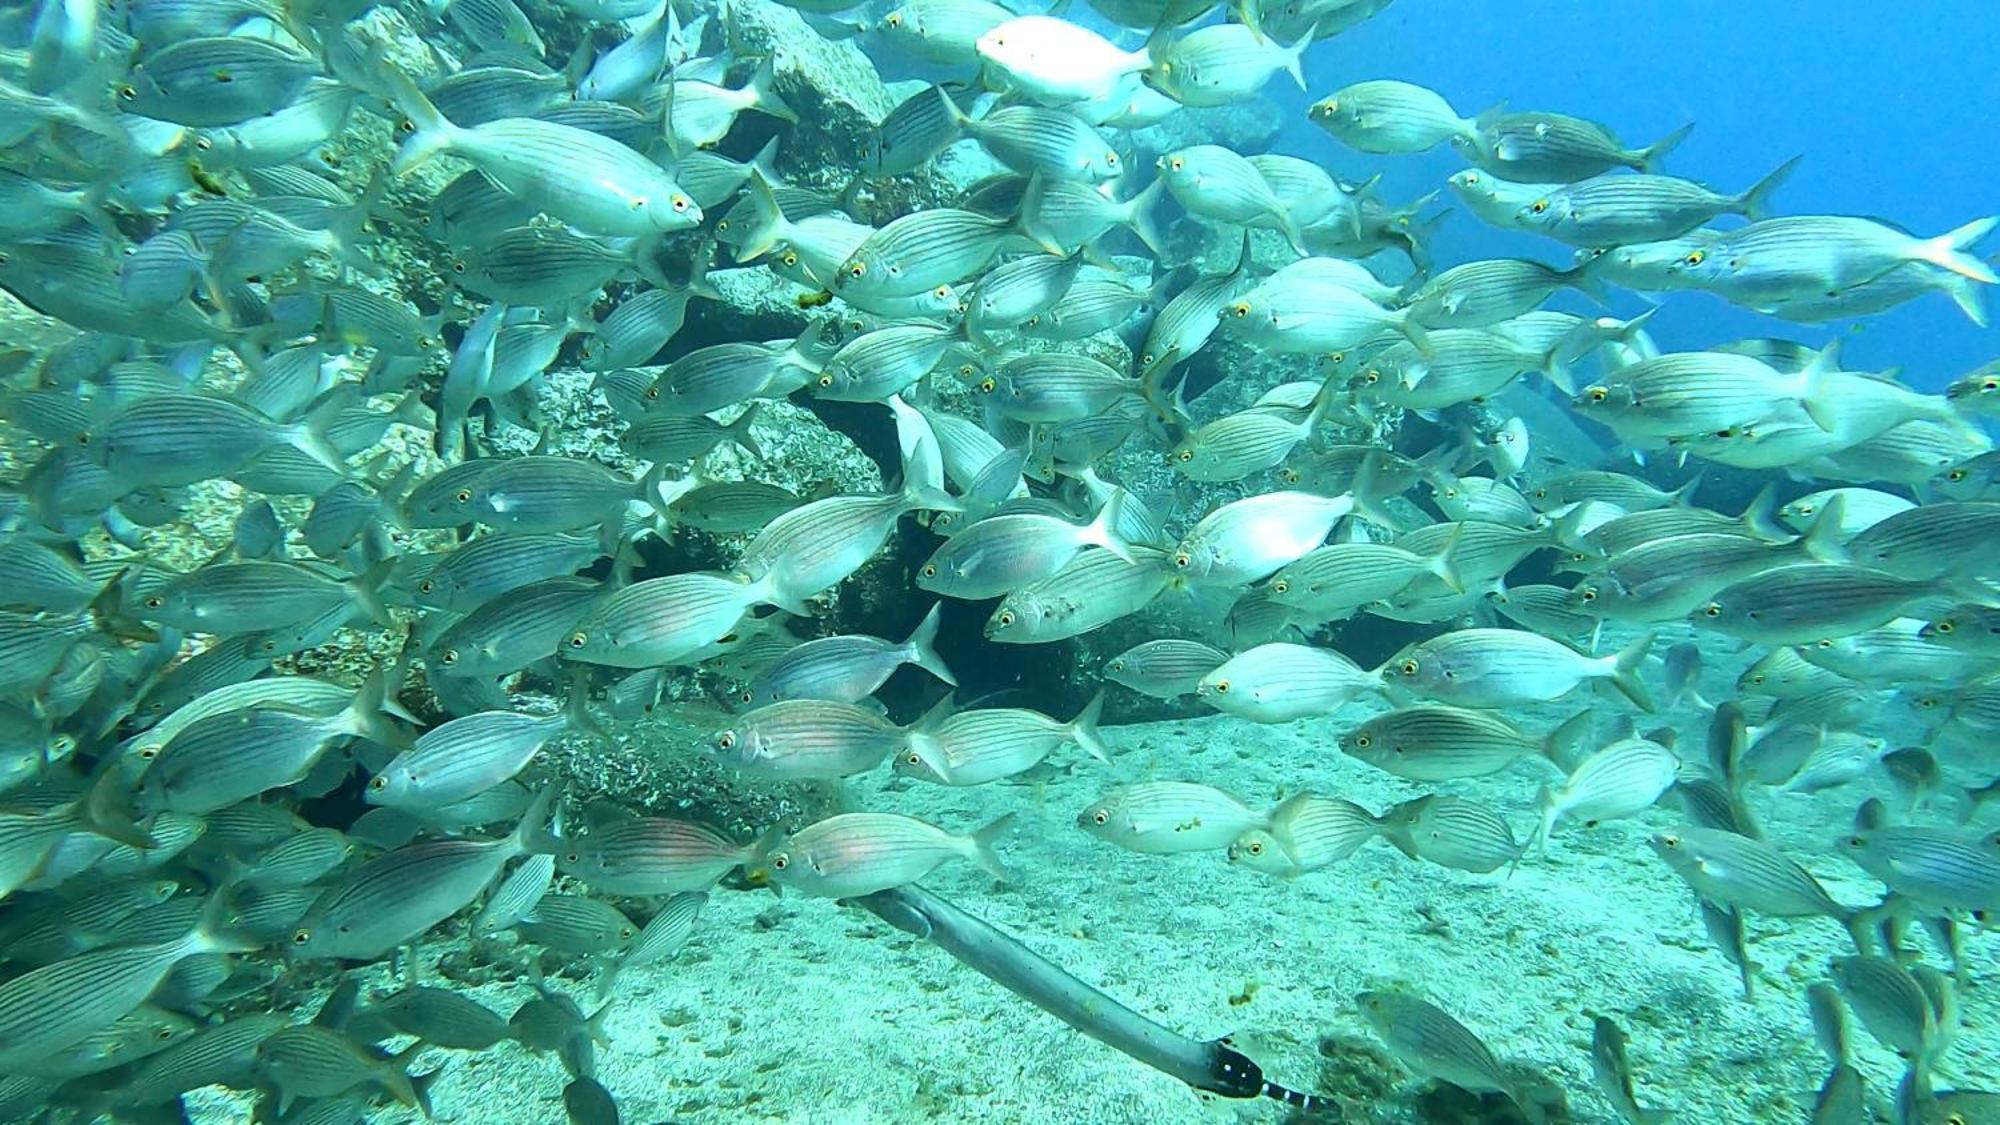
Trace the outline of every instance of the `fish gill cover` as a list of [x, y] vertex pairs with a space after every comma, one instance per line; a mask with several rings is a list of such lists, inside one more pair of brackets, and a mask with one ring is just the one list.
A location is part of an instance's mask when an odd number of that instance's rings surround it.
[[442, 0], [41, 0], [0, 14], [0, 1121], [1148, 1122], [1286, 1118], [1359, 1122], [2000, 1122], [1992, 918], [1999, 909], [2000, 381], [1986, 324], [1996, 218], [1977, 108], [1992, 102], [1990, 14], [1966, 4], [1864, 14], [1831, 37], [1820, 6], [1750, 15], [1722, 3], [1470, 7], [1427, 0], [1096, 0], [1040, 13], [976, 0]]

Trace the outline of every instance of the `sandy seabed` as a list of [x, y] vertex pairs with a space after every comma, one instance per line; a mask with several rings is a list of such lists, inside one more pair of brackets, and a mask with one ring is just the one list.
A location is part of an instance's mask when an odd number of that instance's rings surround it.
[[[1536, 822], [1535, 792], [1555, 771], [1530, 760], [1491, 777], [1430, 787], [1403, 781], [1337, 753], [1335, 736], [1380, 704], [1368, 703], [1329, 717], [1269, 727], [1221, 717], [1110, 728], [1111, 767], [1066, 748], [1027, 776], [974, 789], [942, 789], [879, 772], [848, 782], [855, 807], [908, 813], [965, 832], [1011, 810], [1016, 822], [1000, 848], [1017, 881], [1004, 887], [965, 863], [941, 867], [924, 885], [1007, 930], [1126, 1005], [1196, 1038], [1234, 1034], [1274, 1080], [1311, 1092], [1331, 1078], [1321, 1044], [1332, 1045], [1342, 1088], [1385, 1091], [1345, 1113], [1345, 1121], [1421, 1121], [1414, 1097], [1428, 1085], [1375, 1057], [1380, 1048], [1352, 1007], [1358, 990], [1392, 985], [1418, 990], [1459, 1017], [1508, 1062], [1565, 1088], [1573, 1122], [1618, 1121], [1590, 1078], [1591, 1019], [1607, 1013], [1627, 1030], [1642, 1103], [1704, 1125], [1804, 1121], [1828, 1066], [1814, 1044], [1803, 993], [1850, 943], [1833, 920], [1752, 918], [1752, 956], [1760, 968], [1755, 1002], [1743, 1000], [1735, 967], [1707, 945], [1692, 895], [1645, 843], [1647, 833], [1685, 821], [1671, 801], [1630, 821], [1559, 828], [1547, 859], [1482, 876], [1414, 862], [1377, 840], [1343, 863], [1286, 883], [1229, 864], [1222, 852], [1159, 857], [1125, 852], [1084, 834], [1073, 821], [1105, 787], [1143, 779], [1201, 780], [1263, 805], [1303, 788], [1380, 809], [1434, 788], [1489, 801], [1525, 840]], [[858, 909], [800, 896], [718, 890], [677, 958], [621, 977], [596, 1075], [617, 1097], [626, 1122], [1192, 1122], [1285, 1120], [1283, 1105], [1211, 1099], [1078, 1034], [952, 959]], [[446, 1066], [432, 1093], [438, 1122], [561, 1123], [564, 1074], [557, 1060], [508, 1043], [478, 1055], [433, 1050], [420, 1067]], [[1753, 793], [1768, 835], [1850, 905], [1874, 900], [1881, 887], [1831, 848], [1865, 796], [1894, 797], [1885, 779], [1874, 775], [1827, 793]], [[1973, 934], [1966, 943], [1975, 986], [1962, 992], [1963, 1030], [1940, 1068], [1940, 1085], [1991, 1085], [2000, 1068], [2000, 937]], [[1855, 1024], [1857, 1061], [1885, 1106], [1902, 1063]], [[1513, 717], [1542, 730], [1582, 707], [1616, 710], [1587, 691]], [[1719, 645], [1702, 687], [1723, 698], [1745, 659]], [[1642, 723], [1676, 727], [1687, 754], [1698, 754], [1705, 720], [1686, 709]], [[532, 993], [523, 984], [486, 985], [473, 992], [504, 1016]], [[242, 1113], [241, 1103], [204, 1099], [218, 1120]], [[418, 1120], [413, 1113], [384, 1109], [377, 1121]], [[570, 986], [588, 1009], [595, 984]]]

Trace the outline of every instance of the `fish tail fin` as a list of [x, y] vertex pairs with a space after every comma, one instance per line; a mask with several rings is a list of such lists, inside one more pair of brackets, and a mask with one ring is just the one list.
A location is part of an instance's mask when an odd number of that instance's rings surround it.
[[756, 69], [747, 87], [755, 97], [754, 106], [765, 113], [791, 123], [797, 123], [800, 119], [797, 113], [776, 90], [774, 60], [768, 56]]
[[1813, 424], [1824, 432], [1833, 433], [1839, 430], [1840, 415], [1837, 403], [1839, 396], [1837, 386], [1830, 382], [1830, 377], [1840, 371], [1838, 340], [1828, 346], [1798, 375], [1801, 382], [1797, 398], [1801, 407]]
[[1941, 278], [1939, 285], [1974, 325], [1984, 328], [1988, 326], [1989, 318], [1984, 305], [1983, 294], [1976, 280], [1956, 274], [1952, 274]]
[[1140, 242], [1157, 258], [1162, 252], [1164, 237], [1157, 225], [1154, 213], [1159, 199], [1166, 191], [1166, 180], [1156, 178], [1153, 182], [1127, 202], [1129, 212], [1125, 219], [1125, 225]]
[[429, 1114], [427, 1090], [421, 1098], [408, 1069], [428, 1045], [420, 1040], [397, 1054], [382, 1060], [377, 1079], [397, 1103], [408, 1108], [422, 1108], [427, 1118]]
[[735, 248], [734, 256], [738, 263], [747, 262], [770, 253], [778, 242], [784, 227], [784, 216], [769, 182], [761, 169], [753, 168], [746, 187], [746, 198], [750, 201], [751, 213], [742, 240]]
[[994, 843], [1009, 829], [1015, 815], [1010, 812], [1001, 815], [966, 838], [966, 858], [1001, 882], [1010, 883], [1014, 881], [1012, 875], [1002, 863], [993, 848]]
[[[1285, 70], [1294, 80], [1301, 91], [1307, 90], [1307, 83], [1302, 71], [1302, 56], [1315, 40], [1315, 27], [1308, 27], [1291, 45], [1281, 45]], [[1255, 7], [1255, 4], [1249, 4], [1245, 7]], [[1252, 31], [1259, 30], [1253, 26]]]
[[1101, 688], [1070, 723], [1070, 735], [1086, 752], [1099, 761], [1108, 764], [1111, 760], [1108, 748], [1102, 739], [1098, 724], [1102, 714], [1105, 697], [1105, 692]]
[[433, 1115], [430, 1090], [446, 1069], [438, 1067], [421, 1075], [409, 1077], [409, 1083], [415, 1106], [427, 1120]]
[[1644, 666], [1646, 657], [1655, 639], [1655, 634], [1647, 632], [1613, 657], [1611, 681], [1616, 688], [1642, 710], [1651, 713], [1655, 707], [1639, 675]]
[[378, 561], [348, 583], [357, 607], [371, 620], [387, 628], [394, 628], [394, 618], [382, 598], [382, 589], [389, 579], [400, 557], [392, 555]]
[[446, 149], [460, 130], [442, 114], [408, 75], [385, 61], [378, 67], [383, 86], [398, 111], [411, 122], [412, 132], [399, 147], [390, 167], [392, 173], [399, 176], [407, 173]]
[[1653, 173], [1657, 172], [1664, 157], [1686, 139], [1694, 127], [1695, 122], [1689, 122], [1663, 137], [1638, 153], [1637, 170], [1646, 173]]
[[1751, 221], [1760, 221], [1767, 217], [1770, 197], [1792, 175], [1803, 158], [1802, 154], [1786, 161], [1740, 195], [1734, 202], [1736, 210]]
[[353, 471], [348, 465], [344, 454], [328, 438], [329, 431], [351, 403], [351, 398], [336, 392], [327, 395], [298, 422], [279, 427], [277, 431], [292, 446], [342, 477], [352, 477]]
[[1768, 540], [1783, 539], [1788, 533], [1776, 520], [1777, 498], [1777, 487], [1775, 482], [1767, 482], [1746, 506], [1744, 510], [1737, 518], [1736, 522], [1753, 535]]
[[1402, 312], [1396, 323], [1397, 330], [1414, 346], [1421, 355], [1428, 357], [1435, 354], [1426, 329], [1412, 317], [1410, 310], [1406, 308]]
[[402, 683], [402, 674], [408, 666], [400, 661], [392, 665], [379, 665], [371, 670], [346, 707], [346, 713], [357, 735], [385, 747], [402, 749], [412, 745], [408, 732], [392, 718], [389, 708], [392, 696]]
[[753, 435], [752, 428], [763, 407], [763, 402], [754, 402], [744, 413], [725, 427], [729, 439], [744, 450], [760, 460], [768, 459]]
[[921, 668], [948, 685], [958, 687], [958, 680], [936, 650], [935, 644], [939, 631], [943, 601], [935, 603], [903, 643], [905, 656], [909, 663]]
[[1545, 735], [1540, 746], [1541, 755], [1558, 768], [1562, 768], [1572, 749], [1589, 734], [1595, 714], [1594, 710], [1586, 709], [1570, 717]]
[[1462, 593], [1464, 589], [1464, 579], [1458, 564], [1459, 554], [1464, 531], [1464, 523], [1457, 522], [1444, 545], [1427, 562], [1426, 570], [1442, 582], [1454, 593]]
[[1799, 545], [1806, 557], [1817, 561], [1835, 563], [1850, 562], [1851, 558], [1840, 535], [1845, 516], [1846, 496], [1837, 494], [1828, 500], [1800, 538]]
[[587, 665], [575, 664], [571, 672], [563, 699], [562, 715], [569, 730], [609, 738], [611, 733], [598, 720], [589, 708], [589, 691], [590, 673]]
[[1682, 485], [1672, 491], [1669, 496], [1669, 506], [1689, 507], [1693, 496], [1705, 479], [1706, 475], [1706, 468], [1699, 470]]
[[562, 786], [550, 782], [536, 793], [508, 839], [517, 854], [526, 855], [552, 851], [561, 845], [561, 839], [550, 830], [550, 818], [561, 795]]
[[132, 788], [125, 780], [118, 769], [107, 766], [100, 773], [77, 807], [78, 816], [82, 824], [89, 832], [141, 850], [149, 850], [158, 846], [157, 841], [135, 821], [131, 804]]
[[229, 883], [225, 881], [214, 889], [205, 903], [188, 938], [201, 952], [230, 954], [254, 952], [263, 947], [262, 943], [229, 925], [237, 906]]
[[1985, 284], [2000, 284], [2000, 276], [1996, 276], [1992, 267], [1969, 252], [1971, 248], [1988, 235], [2000, 221], [2000, 216], [1988, 216], [1965, 224], [1943, 235], [1918, 242], [1911, 253], [1913, 258], [1930, 263], [1951, 272]]
[[1122, 519], [1128, 494], [1123, 488], [1114, 488], [1089, 526], [1085, 530], [1084, 541], [1112, 552], [1126, 562], [1133, 562], [1129, 547], [1118, 530]]
[[1567, 340], [1559, 340], [1540, 356], [1539, 369], [1548, 382], [1566, 396], [1573, 398], [1577, 392], [1576, 381], [1567, 354], [1569, 347]]

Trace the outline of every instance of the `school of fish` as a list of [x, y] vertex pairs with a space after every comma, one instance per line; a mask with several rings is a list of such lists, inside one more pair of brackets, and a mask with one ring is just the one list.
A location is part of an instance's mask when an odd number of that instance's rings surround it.
[[[564, 1113], [584, 1125], [621, 1120], [594, 1064], [619, 973], [672, 958], [712, 895], [764, 887], [841, 900], [913, 883], [954, 860], [1032, 886], [1033, 867], [1005, 859], [1018, 817], [951, 826], [866, 807], [740, 839], [697, 818], [573, 808], [541, 751], [556, 739], [595, 739], [701, 693], [726, 711], [705, 752], [751, 779], [817, 783], [892, 773], [930, 786], [991, 786], [1077, 749], [1103, 795], [1042, 825], [1150, 856], [1205, 851], [1242, 870], [1246, 898], [1337, 865], [1378, 837], [1413, 862], [1502, 875], [1600, 821], [1646, 816], [1651, 850], [1630, 857], [1685, 882], [1715, 947], [1755, 987], [1745, 918], [1827, 919], [1852, 939], [1807, 993], [1830, 1069], [1804, 1121], [2000, 1123], [2000, 1095], [1951, 1065], [1968, 944], [2000, 910], [2000, 833], [1974, 825], [2000, 774], [2000, 364], [1930, 393], [1778, 334], [1662, 353], [1646, 322], [1544, 307], [1696, 290], [1793, 325], [1855, 320], [1937, 292], [1983, 326], [1993, 216], [1919, 233], [1873, 218], [1782, 214], [1783, 185], [1811, 165], [1777, 152], [1763, 181], [1712, 188], [1671, 159], [1687, 128], [1635, 148], [1609, 122], [1507, 104], [1467, 115], [1429, 87], [1388, 79], [1325, 88], [1303, 57], [1389, 0], [1108, 0], [1037, 14], [982, 0], [788, 0], [808, 34], [933, 74], [835, 168], [780, 171], [812, 130], [778, 58], [738, 52], [731, 5], [690, 0], [39, 0], [0, 12], [0, 289], [48, 321], [0, 354], [0, 1120], [179, 1122], [185, 1093], [215, 1085], [256, 1095], [259, 1121], [365, 1122], [376, 1103], [422, 1109], [441, 1070], [510, 1040], [565, 1067]], [[1318, 720], [1337, 755], [1436, 790], [1378, 811], [1341, 796], [1308, 770], [1269, 808], [1190, 777], [1131, 777], [1101, 721], [1109, 691], [1271, 724]], [[1198, 142], [1156, 151], [1146, 130], [1188, 110], [1243, 105], [1275, 82], [1314, 90], [1308, 119], [1352, 153], [1387, 158], [1449, 147], [1467, 166], [1439, 186], [1480, 222], [1550, 239], [1544, 258], [1441, 262], [1434, 198], [1393, 202], [1302, 157]], [[1410, 989], [1378, 988], [1332, 1018], [1369, 1030], [1408, 1071], [1550, 1120], [1546, 1102], [1458, 1017]], [[1061, 716], [955, 691], [977, 652], [1062, 644], [1129, 619], [1166, 625], [1084, 670], [1091, 702]], [[511, 1018], [425, 976], [422, 940], [503, 936], [596, 965], [593, 996], [542, 981]], [[753, 426], [782, 401], [876, 440], [881, 487], [802, 494], [773, 480]], [[1892, 784], [1804, 857], [1765, 841], [1756, 810], [1769, 793], [1823, 793], [1868, 777]], [[1640, 1125], [1674, 1107], [1633, 1075], [1617, 1013], [1597, 1013], [1581, 1112]], [[901, 557], [913, 631], [886, 638], [826, 626], [843, 585], [884, 553]], [[737, 330], [718, 276], [749, 270], [781, 294], [804, 330], [775, 341]], [[1449, 785], [1530, 763], [1541, 777], [1539, 822], [1526, 831]], [[578, 444], [553, 411], [562, 376], [582, 373], [616, 443]], [[1849, 1018], [1907, 1063], [1899, 1088], [1870, 1089], [1850, 1059]], [[934, 706], [901, 723], [875, 697], [906, 666], [929, 678]], [[1367, 618], [1396, 625], [1400, 651], [1346, 653], [1329, 636]], [[999, 170], [945, 191], [931, 164], [963, 141]], [[1880, 887], [1872, 902], [1838, 901], [1812, 870], [1851, 863]], [[343, 965], [403, 959], [403, 988], [362, 996]], [[720, 553], [701, 567], [663, 567], [661, 547], [695, 534]], [[1743, 649], [1730, 691], [1703, 690], [1703, 664]], [[1512, 713], [1559, 700], [1575, 717], [1544, 731]], [[365, 678], [312, 674], [362, 649], [378, 654]], [[1929, 731], [1920, 745], [1878, 733], [1892, 710]]]

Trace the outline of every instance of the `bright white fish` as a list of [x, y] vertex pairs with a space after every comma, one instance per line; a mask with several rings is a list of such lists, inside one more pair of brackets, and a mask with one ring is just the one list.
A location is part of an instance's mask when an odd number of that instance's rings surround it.
[[1037, 101], [1052, 105], [1109, 99], [1114, 91], [1152, 63], [1146, 50], [1124, 51], [1091, 30], [1050, 15], [1028, 15], [1014, 18], [991, 29], [977, 40], [976, 48], [980, 58], [1006, 76], [1012, 84]]

